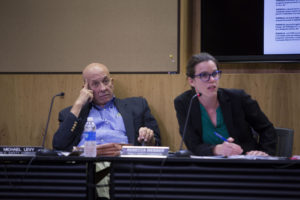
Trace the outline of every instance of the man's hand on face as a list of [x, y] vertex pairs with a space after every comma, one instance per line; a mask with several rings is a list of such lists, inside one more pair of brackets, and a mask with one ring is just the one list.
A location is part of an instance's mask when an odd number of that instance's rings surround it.
[[78, 97], [73, 105], [71, 112], [77, 117], [78, 117], [82, 107], [84, 105], [88, 102], [91, 102], [93, 99], [93, 91], [89, 89], [88, 85], [88, 81], [86, 80], [85, 80], [83, 88], [80, 91], [80, 93]]
[[87, 80], [86, 79], [83, 87], [80, 92], [80, 94], [76, 101], [78, 101], [77, 103], [84, 105], [85, 104], [88, 102], [91, 102], [93, 99], [93, 91], [89, 89]]

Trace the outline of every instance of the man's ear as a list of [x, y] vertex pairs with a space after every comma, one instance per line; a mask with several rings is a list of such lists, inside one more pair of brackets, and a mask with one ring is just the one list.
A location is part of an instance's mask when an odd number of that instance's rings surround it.
[[111, 86], [114, 91], [114, 79], [112, 78], [110, 78]]

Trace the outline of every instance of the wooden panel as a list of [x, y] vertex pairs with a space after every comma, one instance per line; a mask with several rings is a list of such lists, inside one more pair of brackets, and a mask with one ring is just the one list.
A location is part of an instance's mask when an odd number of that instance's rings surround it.
[[[46, 121], [52, 95], [64, 91], [66, 94], [64, 98], [56, 97], [49, 128], [49, 133], [46, 143], [50, 148], [52, 136], [58, 125], [57, 118], [59, 110], [73, 103], [77, 96], [82, 84], [81, 75], [0, 75], [0, 82], [2, 98], [0, 121], [0, 144], [5, 145], [11, 144], [20, 145], [37, 145], [41, 144]], [[244, 89], [258, 101], [262, 109], [273, 123], [275, 126], [293, 128], [295, 131], [295, 141], [294, 152], [300, 153], [299, 135], [297, 134], [300, 130], [300, 125], [298, 122], [300, 110], [299, 101], [300, 103], [300, 74], [224, 74], [221, 80], [221, 86], [228, 88], [239, 88]], [[112, 75], [115, 80], [116, 95], [121, 98], [132, 96], [144, 96], [149, 102], [152, 111], [159, 123], [162, 134], [163, 145], [169, 145], [174, 151], [178, 148], [180, 139], [178, 131], [178, 127], [173, 104], [173, 99], [182, 92], [189, 88], [183, 75]]]

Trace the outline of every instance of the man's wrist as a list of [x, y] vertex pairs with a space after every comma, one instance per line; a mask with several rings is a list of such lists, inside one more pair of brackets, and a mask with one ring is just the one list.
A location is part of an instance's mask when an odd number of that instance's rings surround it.
[[77, 117], [78, 117], [81, 110], [83, 106], [83, 104], [78, 102], [75, 102], [72, 107], [70, 111], [72, 113]]

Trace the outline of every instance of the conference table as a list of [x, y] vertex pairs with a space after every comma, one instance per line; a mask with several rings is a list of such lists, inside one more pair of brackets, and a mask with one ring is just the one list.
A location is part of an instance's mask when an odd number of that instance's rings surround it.
[[244, 200], [255, 199], [274, 200], [281, 199], [290, 200], [300, 199], [300, 161], [281, 158], [268, 160], [262, 159], [229, 158], [209, 157], [178, 158], [174, 157], [156, 158], [146, 157], [106, 157], [88, 158], [77, 156], [14, 156], [6, 155], [0, 157], [0, 199], [96, 199], [95, 186], [95, 162], [111, 161], [110, 174], [110, 191], [111, 199], [136, 199], [140, 200], [147, 199], [185, 199], [216, 199], [229, 200], [240, 199]]

